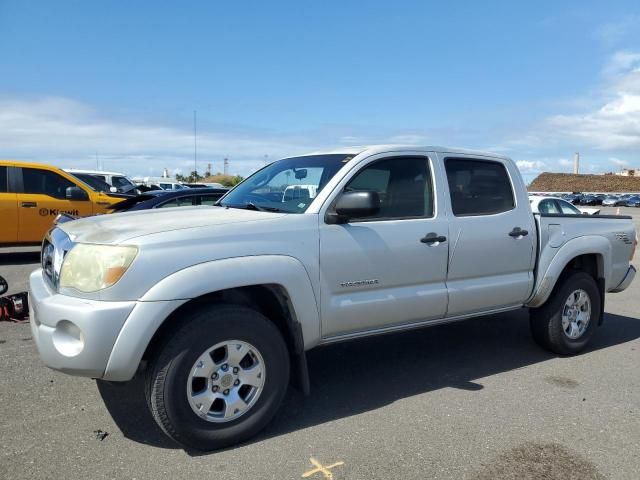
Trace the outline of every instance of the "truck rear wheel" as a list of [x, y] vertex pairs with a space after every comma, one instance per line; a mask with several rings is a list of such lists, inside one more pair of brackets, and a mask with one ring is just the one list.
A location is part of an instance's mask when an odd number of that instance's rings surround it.
[[289, 375], [289, 355], [284, 341], [276, 326], [260, 313], [242, 306], [228, 305], [205, 306], [188, 315], [166, 339], [152, 360], [148, 372], [146, 394], [153, 418], [166, 434], [184, 446], [205, 451], [217, 449], [238, 443], [256, 434], [271, 420], [281, 403], [288, 385]]
[[578, 353], [586, 346], [600, 320], [601, 298], [596, 282], [592, 276], [582, 271], [575, 271], [560, 280], [556, 288], [547, 301], [542, 307], [531, 310], [530, 315], [531, 332], [536, 342], [545, 348], [555, 353], [563, 355], [570, 355]]

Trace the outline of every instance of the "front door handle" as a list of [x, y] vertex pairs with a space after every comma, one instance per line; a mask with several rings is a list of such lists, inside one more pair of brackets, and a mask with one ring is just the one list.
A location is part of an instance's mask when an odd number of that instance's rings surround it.
[[35, 202], [21, 202], [21, 207], [26, 208], [35, 208], [37, 207], [37, 203]]
[[440, 236], [434, 232], [430, 232], [432, 233], [429, 233], [424, 237], [420, 239], [420, 242], [423, 243], [427, 244], [432, 245], [436, 243], [441, 243], [446, 241], [446, 237], [444, 236]]
[[515, 238], [528, 235], [528, 231], [520, 228], [521, 227], [514, 227], [514, 228], [508, 235]]

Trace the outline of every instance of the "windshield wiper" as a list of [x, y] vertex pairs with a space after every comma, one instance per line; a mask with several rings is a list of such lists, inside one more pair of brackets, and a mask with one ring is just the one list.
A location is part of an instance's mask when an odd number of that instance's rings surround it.
[[275, 207], [259, 206], [252, 202], [248, 202], [242, 205], [225, 205], [226, 207], [233, 208], [237, 208], [242, 209], [259, 211], [274, 212], [283, 212], [285, 211]]

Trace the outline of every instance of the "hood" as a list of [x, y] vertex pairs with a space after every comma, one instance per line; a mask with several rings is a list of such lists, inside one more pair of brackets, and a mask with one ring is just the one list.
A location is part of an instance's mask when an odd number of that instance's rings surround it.
[[271, 220], [284, 216], [284, 214], [222, 207], [198, 206], [194, 207], [181, 207], [102, 215], [77, 220], [65, 223], [59, 226], [74, 242], [89, 243], [113, 244], [121, 243], [136, 237], [172, 231], [213, 226], [218, 225]]

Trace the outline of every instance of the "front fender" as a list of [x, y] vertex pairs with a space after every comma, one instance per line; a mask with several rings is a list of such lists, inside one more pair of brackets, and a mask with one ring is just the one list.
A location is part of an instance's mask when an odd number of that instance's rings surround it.
[[[270, 284], [280, 285], [286, 290], [296, 319], [301, 325], [305, 350], [312, 348], [319, 342], [321, 334], [318, 306], [309, 275], [301, 262], [293, 257], [281, 255], [263, 255], [221, 259], [195, 265], [176, 272], [156, 284], [142, 296], [121, 330], [111, 354], [104, 378], [110, 380], [128, 380], [132, 378], [149, 343], [158, 329], [170, 314], [189, 300], [209, 293], [239, 287]], [[153, 315], [139, 315], [136, 311], [147, 311]]]
[[[598, 255], [598, 266], [599, 276], [605, 279], [605, 283], [607, 287], [611, 277], [612, 255], [612, 248], [608, 239], [603, 236], [583, 236], [570, 240], [559, 248], [547, 246], [541, 253], [538, 266], [539, 269], [533, 294], [526, 305], [530, 307], [538, 307], [545, 303], [553, 290], [564, 268], [575, 258], [581, 255], [590, 254]], [[549, 265], [543, 272], [545, 264]]]

